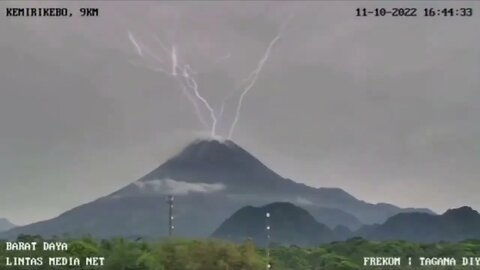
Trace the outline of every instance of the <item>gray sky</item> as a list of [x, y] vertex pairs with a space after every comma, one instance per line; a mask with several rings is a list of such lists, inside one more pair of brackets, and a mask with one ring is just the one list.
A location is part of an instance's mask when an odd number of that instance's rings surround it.
[[[477, 118], [480, 113], [479, 66], [480, 19], [475, 12], [479, 11], [480, 3], [468, 2], [303, 2], [152, 2], [22, 2], [0, 2], [0, 8], [30, 6], [69, 7], [74, 11], [80, 7], [99, 7], [102, 15], [97, 18], [0, 18], [0, 214], [19, 225], [55, 216], [68, 209], [107, 194], [141, 177], [181, 149], [190, 139], [205, 133], [190, 104], [172, 78], [144, 67], [156, 63], [138, 56], [126, 33], [130, 31], [168, 64], [170, 60], [153, 37], [157, 36], [166, 44], [176, 44], [180, 62], [190, 64], [196, 75], [201, 93], [219, 110], [222, 99], [240, 84], [255, 66], [287, 17], [292, 15], [255, 85], [246, 96], [234, 140], [283, 176], [318, 187], [340, 187], [360, 199], [371, 202], [389, 202], [401, 206], [428, 207], [438, 212], [465, 204], [480, 209], [480, 126]], [[355, 8], [395, 7], [399, 6], [424, 7], [474, 7], [474, 16], [469, 18], [355, 18]], [[230, 100], [219, 129], [224, 135], [232, 120], [235, 102]]]

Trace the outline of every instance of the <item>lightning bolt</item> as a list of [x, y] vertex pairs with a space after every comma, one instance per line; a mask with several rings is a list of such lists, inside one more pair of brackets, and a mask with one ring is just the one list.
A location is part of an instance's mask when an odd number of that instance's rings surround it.
[[[272, 39], [267, 48], [263, 56], [258, 63], [256, 67], [243, 82], [249, 82], [240, 95], [237, 103], [234, 120], [229, 131], [228, 135], [228, 139], [231, 139], [237, 124], [240, 118], [240, 114], [243, 102], [245, 96], [255, 84], [263, 67], [268, 59], [272, 49], [281, 37], [283, 31], [293, 16], [293, 13], [290, 13], [289, 15], [282, 25], [281, 25], [277, 35]], [[233, 93], [223, 101], [225, 102], [229, 97], [233, 95]]]
[[[226, 97], [221, 104], [220, 110], [218, 116], [208, 101], [200, 93], [198, 84], [194, 75], [195, 74], [188, 64], [181, 63], [177, 53], [177, 47], [173, 44], [170, 50], [157, 35], [153, 35], [154, 40], [157, 41], [161, 49], [169, 56], [171, 63], [170, 68], [162, 66], [156, 67], [146, 66], [150, 69], [167, 75], [174, 78], [176, 82], [180, 85], [182, 92], [193, 106], [197, 116], [206, 129], [210, 129], [212, 138], [218, 138], [217, 133], [217, 124], [223, 117], [227, 101], [237, 93], [241, 91], [238, 101], [236, 104], [234, 119], [228, 133], [228, 139], [232, 137], [239, 119], [245, 96], [251, 90], [255, 84], [276, 43], [280, 40], [282, 31], [292, 16], [291, 14], [281, 27], [279, 32], [269, 43], [263, 55], [260, 59], [255, 69], [241, 82], [240, 87], [231, 92]], [[132, 33], [128, 30], [128, 38], [135, 48], [136, 53], [142, 58], [146, 58], [147, 55], [158, 63], [163, 63], [163, 59], [152, 50], [137, 40]], [[230, 52], [227, 55], [217, 60], [215, 64], [222, 62], [230, 57]], [[208, 111], [210, 118], [210, 124], [206, 121], [203, 112]], [[171, 72], [166, 70], [171, 69]]]
[[157, 62], [162, 63], [163, 61], [164, 60], [160, 57], [149, 48], [148, 47], [137, 40], [135, 39], [134, 35], [130, 32], [128, 32], [128, 35], [131, 42], [134, 46], [137, 52], [137, 54], [143, 58], [145, 57], [145, 52], [157, 61]]
[[228, 134], [228, 138], [231, 139], [233, 135], [236, 126], [239, 120], [242, 106], [245, 95], [250, 91], [255, 84], [270, 54], [272, 49], [277, 42], [280, 38], [280, 34], [276, 36], [269, 44], [263, 56], [258, 63], [257, 66], [250, 74], [245, 81], [249, 81], [249, 82], [240, 95], [236, 108], [235, 117]]
[[128, 31], [128, 36], [131, 42], [134, 46], [138, 54], [142, 57], [143, 57], [143, 52], [140, 45], [138, 43], [135, 39], [132, 33]]
[[188, 85], [193, 91], [196, 97], [204, 104], [205, 108], [209, 111], [212, 122], [211, 131], [211, 136], [214, 137], [216, 136], [216, 132], [217, 118], [215, 114], [214, 110], [205, 98], [200, 94], [198, 89], [198, 85], [195, 80], [190, 74], [191, 69], [189, 65], [185, 65], [183, 69], [183, 74], [182, 74], [186, 81]]
[[183, 94], [187, 97], [194, 107], [195, 110], [200, 122], [201, 122], [204, 127], [208, 129], [209, 127], [208, 123], [207, 122], [204, 118], [202, 114], [199, 106], [192, 95], [188, 92], [188, 90], [185, 85], [181, 84]]
[[[201, 97], [200, 101], [208, 103], [198, 92], [198, 87], [195, 80], [190, 76], [187, 69], [183, 69], [184, 78], [187, 80], [184, 83], [178, 76], [177, 70], [181, 69], [178, 67], [178, 59], [175, 46], [172, 46], [172, 49], [169, 53], [171, 58], [172, 66], [172, 71], [169, 73], [164, 69], [160, 67], [153, 67], [145, 66], [154, 71], [164, 73], [169, 76], [172, 76], [179, 85], [180, 85], [183, 95], [186, 96], [189, 101], [193, 106], [196, 114], [199, 120], [205, 128], [210, 129], [210, 127], [207, 122], [204, 118], [199, 105], [197, 101], [194, 96], [190, 93], [188, 89], [193, 87], [196, 98]], [[144, 51], [148, 53], [154, 59], [161, 63], [163, 61], [146, 46], [137, 40], [131, 32], [128, 32], [129, 39], [134, 46], [138, 54], [143, 58], [145, 58]], [[161, 47], [167, 52], [169, 51], [163, 46]]]

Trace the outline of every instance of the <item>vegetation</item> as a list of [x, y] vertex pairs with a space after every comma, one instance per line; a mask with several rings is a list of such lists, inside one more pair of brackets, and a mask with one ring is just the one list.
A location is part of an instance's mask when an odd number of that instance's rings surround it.
[[[118, 239], [104, 240], [95, 240], [89, 237], [78, 239], [62, 239], [58, 238], [47, 241], [64, 241], [68, 243], [68, 250], [44, 251], [41, 243], [43, 239], [37, 236], [21, 236], [17, 241], [28, 242], [35, 241], [39, 243], [36, 251], [6, 251], [6, 242], [0, 242], [0, 269], [91, 269], [120, 270], [258, 270], [265, 269], [266, 261], [266, 249], [257, 249], [251, 241], [246, 241], [241, 244], [237, 244], [216, 240], [190, 240], [174, 239], [151, 241]], [[480, 240], [473, 240], [453, 243], [420, 244], [403, 241], [396, 241], [374, 242], [365, 240], [361, 238], [353, 238], [343, 242], [334, 242], [310, 248], [290, 247], [272, 247], [270, 251], [270, 261], [273, 269], [284, 270], [324, 270], [401, 269], [477, 269], [480, 267], [470, 267], [461, 266], [461, 257], [474, 257], [480, 254]], [[364, 257], [402, 257], [402, 267], [363, 267]], [[454, 257], [458, 259], [456, 267], [444, 266], [440, 267], [418, 267], [420, 257]], [[21, 257], [43, 258], [43, 265], [34, 267], [20, 266], [5, 266], [6, 258]], [[48, 257], [77, 257], [82, 262], [82, 266], [52, 266], [48, 264]], [[86, 257], [105, 257], [104, 266], [99, 267], [85, 266], [84, 262]], [[412, 266], [408, 266], [408, 257], [412, 257]]]

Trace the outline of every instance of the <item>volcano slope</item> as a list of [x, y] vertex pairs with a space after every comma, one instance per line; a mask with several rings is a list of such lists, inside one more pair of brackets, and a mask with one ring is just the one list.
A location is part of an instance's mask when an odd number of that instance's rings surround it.
[[168, 206], [165, 201], [166, 195], [175, 195], [174, 217], [175, 234], [185, 237], [208, 237], [227, 218], [239, 209], [247, 205], [258, 206], [280, 201], [288, 201], [300, 205], [311, 213], [318, 221], [331, 227], [342, 225], [354, 230], [364, 224], [382, 223], [389, 217], [402, 212], [432, 212], [426, 209], [402, 209], [390, 204], [371, 204], [357, 199], [339, 188], [314, 188], [282, 177], [270, 169], [247, 151], [231, 141], [198, 140], [191, 143], [178, 154], [140, 179], [113, 193], [70, 210], [52, 219], [18, 227], [0, 234], [0, 238], [11, 238], [21, 234], [37, 234], [45, 236], [68, 234], [73, 236], [87, 234], [101, 238], [114, 236], [135, 237], [152, 237], [168, 235]]

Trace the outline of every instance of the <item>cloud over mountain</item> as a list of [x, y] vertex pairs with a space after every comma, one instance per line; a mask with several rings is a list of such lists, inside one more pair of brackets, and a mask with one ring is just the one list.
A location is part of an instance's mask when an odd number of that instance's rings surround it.
[[182, 181], [178, 181], [171, 179], [157, 179], [146, 182], [138, 181], [134, 183], [142, 192], [152, 192], [160, 194], [169, 195], [187, 195], [190, 193], [211, 193], [221, 191], [225, 189], [225, 185], [221, 183], [210, 184], [208, 183], [191, 183]]

